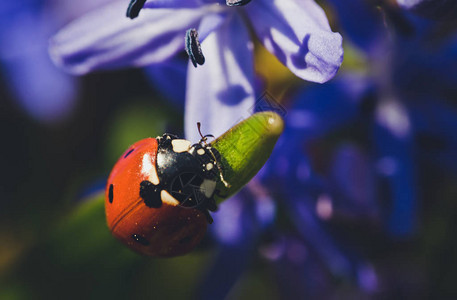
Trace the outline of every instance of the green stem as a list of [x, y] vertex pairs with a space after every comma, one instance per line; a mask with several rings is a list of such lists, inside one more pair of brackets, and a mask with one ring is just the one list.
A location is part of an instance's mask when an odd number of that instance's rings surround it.
[[279, 137], [283, 130], [284, 125], [283, 121], [279, 115], [273, 112], [261, 112], [253, 115], [239, 123], [211, 143], [214, 148], [219, 151], [222, 157], [223, 178], [228, 185], [220, 181], [217, 186], [218, 194], [215, 198], [218, 204], [235, 193], [250, 181], [257, 173], [265, 163], [269, 157]]

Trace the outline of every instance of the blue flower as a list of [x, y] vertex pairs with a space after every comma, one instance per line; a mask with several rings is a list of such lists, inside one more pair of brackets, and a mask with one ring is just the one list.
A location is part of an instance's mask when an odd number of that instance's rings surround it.
[[249, 31], [251, 27], [261, 43], [295, 74], [302, 79], [323, 83], [335, 75], [342, 61], [342, 40], [340, 34], [332, 32], [322, 9], [312, 0], [273, 1], [261, 0], [239, 3], [235, 1], [209, 1], [195, 0], [191, 1], [171, 0], [166, 1], [146, 1], [141, 12], [141, 1], [131, 3], [128, 14], [135, 16], [139, 11], [139, 16], [133, 21], [123, 17], [126, 8], [123, 1], [117, 1], [101, 9], [92, 12], [66, 27], [51, 40], [50, 52], [55, 62], [72, 73], [83, 74], [99, 69], [110, 69], [131, 66], [141, 67], [166, 61], [184, 49], [184, 40], [187, 31], [187, 50], [194, 59], [204, 55], [205, 63], [196, 69], [190, 63], [187, 72], [187, 82], [185, 116], [186, 134], [189, 139], [198, 140], [195, 124], [198, 120], [203, 123], [206, 131], [217, 136], [229, 128], [244, 115], [252, 112], [255, 98], [253, 58], [253, 42]]

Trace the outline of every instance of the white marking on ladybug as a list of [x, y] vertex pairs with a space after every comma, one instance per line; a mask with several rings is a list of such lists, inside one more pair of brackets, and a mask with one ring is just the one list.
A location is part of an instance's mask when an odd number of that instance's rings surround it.
[[214, 165], [212, 163], [208, 163], [206, 166], [206, 169], [209, 171], [214, 168], [213, 167]]
[[201, 148], [197, 150], [197, 154], [202, 155], [206, 154], [205, 153], [205, 150]]
[[189, 150], [191, 146], [191, 142], [187, 140], [183, 139], [175, 139], [170, 143], [172, 143], [173, 151], [177, 153], [180, 153], [185, 152]]
[[207, 179], [204, 179], [203, 183], [200, 186], [200, 192], [201, 190], [204, 194], [206, 198], [210, 198], [213, 194], [216, 186], [216, 181]]
[[142, 166], [141, 171], [143, 175], [145, 175], [152, 184], [157, 185], [160, 183], [156, 168], [151, 156], [149, 153], [145, 153], [143, 157], [142, 162]]
[[162, 190], [161, 193], [161, 199], [163, 203], [166, 203], [173, 206], [177, 206], [179, 205], [179, 201], [169, 194], [166, 190]]

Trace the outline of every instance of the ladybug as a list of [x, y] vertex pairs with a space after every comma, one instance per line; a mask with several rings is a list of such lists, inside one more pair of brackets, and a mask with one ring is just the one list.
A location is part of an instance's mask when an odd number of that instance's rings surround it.
[[139, 141], [129, 147], [116, 163], [108, 179], [105, 195], [105, 208], [107, 223], [112, 234], [118, 239], [132, 249], [142, 254], [153, 256], [174, 256], [186, 254], [194, 248], [204, 237], [208, 223], [214, 222], [208, 211], [216, 211], [217, 207], [214, 198], [218, 177], [222, 178], [222, 170], [220, 164], [220, 153], [205, 142], [209, 135], [202, 137], [199, 143], [193, 145], [189, 141], [170, 134], [165, 134], [156, 138], [147, 138]]

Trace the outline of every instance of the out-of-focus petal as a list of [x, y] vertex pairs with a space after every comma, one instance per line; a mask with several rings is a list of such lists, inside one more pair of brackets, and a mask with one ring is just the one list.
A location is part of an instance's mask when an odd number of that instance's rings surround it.
[[253, 243], [247, 241], [247, 245], [228, 246], [221, 247], [217, 252], [207, 274], [201, 279], [202, 283], [197, 290], [195, 299], [207, 300], [220, 299], [226, 299], [235, 284], [245, 272], [249, 265], [250, 259], [253, 255], [253, 247]]
[[303, 79], [320, 83], [328, 81], [336, 74], [342, 62], [343, 57], [342, 38], [340, 34], [332, 32], [322, 9], [313, 0], [293, 0], [287, 1], [277, 0], [269, 1], [253, 1], [245, 8], [259, 38], [267, 49], [271, 52], [297, 76]]
[[162, 63], [150, 65], [144, 68], [144, 70], [152, 86], [153, 86], [176, 105], [182, 108], [184, 107], [185, 93], [185, 89], [187, 77], [186, 73], [187, 69], [188, 58], [186, 57], [177, 56]]
[[171, 57], [178, 51], [184, 49], [184, 43], [183, 39], [188, 28], [197, 26], [205, 11], [197, 9], [178, 9], [170, 10], [166, 9], [146, 10], [135, 20], [130, 20], [124, 16], [126, 7], [125, 1], [117, 1], [98, 10], [93, 11], [70, 24], [62, 30], [51, 40], [50, 49], [51, 56], [56, 63], [74, 74], [83, 74], [98, 69], [110, 69], [129, 66], [142, 66], [163, 61]]
[[369, 92], [370, 87], [370, 83], [367, 79], [355, 74], [346, 74], [325, 85], [316, 85], [307, 88], [298, 94], [295, 106], [289, 110], [286, 119], [286, 124], [293, 130], [300, 132], [302, 138], [316, 137], [326, 133], [351, 120], [358, 113], [359, 105], [365, 94]]
[[325, 266], [313, 250], [303, 240], [293, 236], [283, 236], [276, 239], [272, 242], [261, 247], [260, 252], [264, 259], [268, 261], [274, 270], [275, 281], [282, 299], [300, 299], [304, 298], [311, 299], [330, 299], [333, 292], [331, 284], [332, 278], [325, 268]]
[[[269, 160], [259, 174], [262, 182], [268, 182], [269, 185], [282, 188], [283, 184], [299, 195], [305, 184], [319, 185], [319, 180], [311, 167], [311, 163], [305, 153], [296, 150], [304, 149], [306, 144], [312, 140], [321, 136], [352, 121], [359, 112], [361, 99], [371, 91], [371, 84], [367, 79], [355, 74], [345, 74], [324, 85], [311, 85], [297, 95], [293, 106], [287, 109], [285, 117], [286, 127], [275, 148]], [[285, 179], [284, 183], [278, 181]]]
[[380, 44], [384, 39], [387, 32], [382, 19], [381, 11], [377, 9], [369, 2], [362, 0], [347, 0], [343, 1], [339, 0], [330, 0], [337, 13], [336, 15], [340, 25], [345, 34], [345, 38], [348, 37], [353, 44], [368, 52], [376, 51]]
[[200, 42], [203, 42], [209, 34], [216, 30], [219, 27], [225, 22], [227, 16], [227, 12], [222, 12], [218, 13], [212, 13], [205, 16], [202, 20], [198, 29], [199, 37]]
[[354, 144], [346, 143], [338, 148], [333, 158], [330, 180], [331, 184], [335, 191], [336, 195], [330, 205], [331, 210], [338, 214], [343, 214], [343, 217], [355, 218], [356, 217], [368, 217], [370, 218], [377, 217], [379, 207], [375, 195], [375, 180], [372, 163], [364, 152]]
[[202, 44], [202, 50], [208, 58], [203, 66], [195, 68], [190, 64], [188, 68], [188, 76], [185, 115], [185, 129], [186, 137], [192, 141], [198, 141], [200, 137], [196, 127], [196, 122], [202, 122], [203, 133], [217, 136], [223, 133], [242, 119], [250, 115], [253, 109], [254, 97], [253, 79], [254, 75], [253, 64], [252, 44], [244, 24], [240, 16], [233, 14], [230, 20], [220, 26], [216, 31], [209, 35]]
[[423, 2], [427, 1], [429, 0], [397, 0], [397, 3], [401, 6], [407, 9], [409, 9]]
[[192, 8], [197, 7], [202, 5], [202, 1], [200, 0], [149, 0], [147, 1], [146, 1], [143, 7], [144, 8]]
[[414, 170], [414, 160], [413, 143], [410, 117], [402, 105], [394, 100], [383, 100], [378, 106], [376, 110], [376, 123], [374, 128], [374, 132], [377, 160], [376, 164], [378, 172], [384, 178], [378, 192], [382, 199], [392, 199], [392, 203], [387, 203], [390, 207], [388, 222], [388, 228], [392, 234], [401, 237], [408, 236], [414, 233], [417, 209]]
[[433, 44], [422, 36], [414, 39], [399, 40], [395, 45], [395, 49], [392, 62], [391, 73], [383, 74], [386, 78], [394, 82], [400, 96], [404, 99], [413, 99], [422, 98], [426, 95], [430, 98], [449, 98], [450, 92], [454, 90], [457, 79], [457, 60], [455, 56], [457, 52], [457, 36], [453, 35], [448, 39], [437, 45]]
[[42, 0], [18, 0], [16, 1], [3, 1], [0, 7], [0, 18], [1, 16], [0, 23], [3, 25], [19, 14], [19, 12], [27, 12], [36, 11], [40, 9], [42, 5]]
[[336, 276], [340, 276], [344, 277], [351, 276], [354, 267], [351, 262], [338, 247], [329, 234], [325, 232], [315, 214], [313, 213], [314, 207], [310, 205], [313, 201], [305, 195], [300, 198], [296, 198], [292, 195], [289, 195], [288, 200], [289, 211], [291, 218], [300, 234], [311, 245], [321, 258], [327, 265], [330, 271]]
[[[52, 33], [55, 33], [55, 29], [60, 29], [71, 21], [76, 19], [93, 10], [99, 9], [101, 7], [109, 3], [113, 2], [113, 0], [79, 0], [77, 1], [46, 1], [46, 8], [45, 12], [49, 18], [52, 18], [56, 23], [57, 27], [55, 27]], [[37, 0], [40, 1], [44, 2], [41, 0]]]
[[429, 18], [439, 20], [451, 20], [456, 18], [457, 14], [457, 2], [454, 0], [397, 0], [397, 3], [403, 8], [407, 10], [411, 10], [419, 15]]
[[418, 101], [416, 100], [410, 109], [412, 113], [416, 134], [415, 139], [419, 148], [421, 157], [436, 164], [444, 171], [450, 171], [457, 172], [457, 112], [455, 108], [445, 104], [436, 99], [433, 102], [426, 98], [425, 101]]
[[214, 222], [210, 229], [213, 236], [222, 246], [218, 248], [213, 262], [202, 282], [198, 291], [197, 299], [225, 299], [231, 289], [246, 269], [249, 259], [253, 254], [259, 233], [255, 226], [254, 213], [250, 205], [250, 198], [243, 189], [242, 191], [220, 205], [220, 209], [217, 213], [213, 214]]
[[0, 55], [1, 67], [8, 85], [20, 104], [31, 116], [40, 121], [51, 122], [62, 120], [72, 111], [76, 97], [76, 82], [74, 78], [63, 72], [53, 65], [47, 53], [47, 36], [44, 29], [45, 21], [33, 12], [22, 11], [19, 18], [11, 17], [7, 25], [4, 26], [9, 29], [0, 31]]

